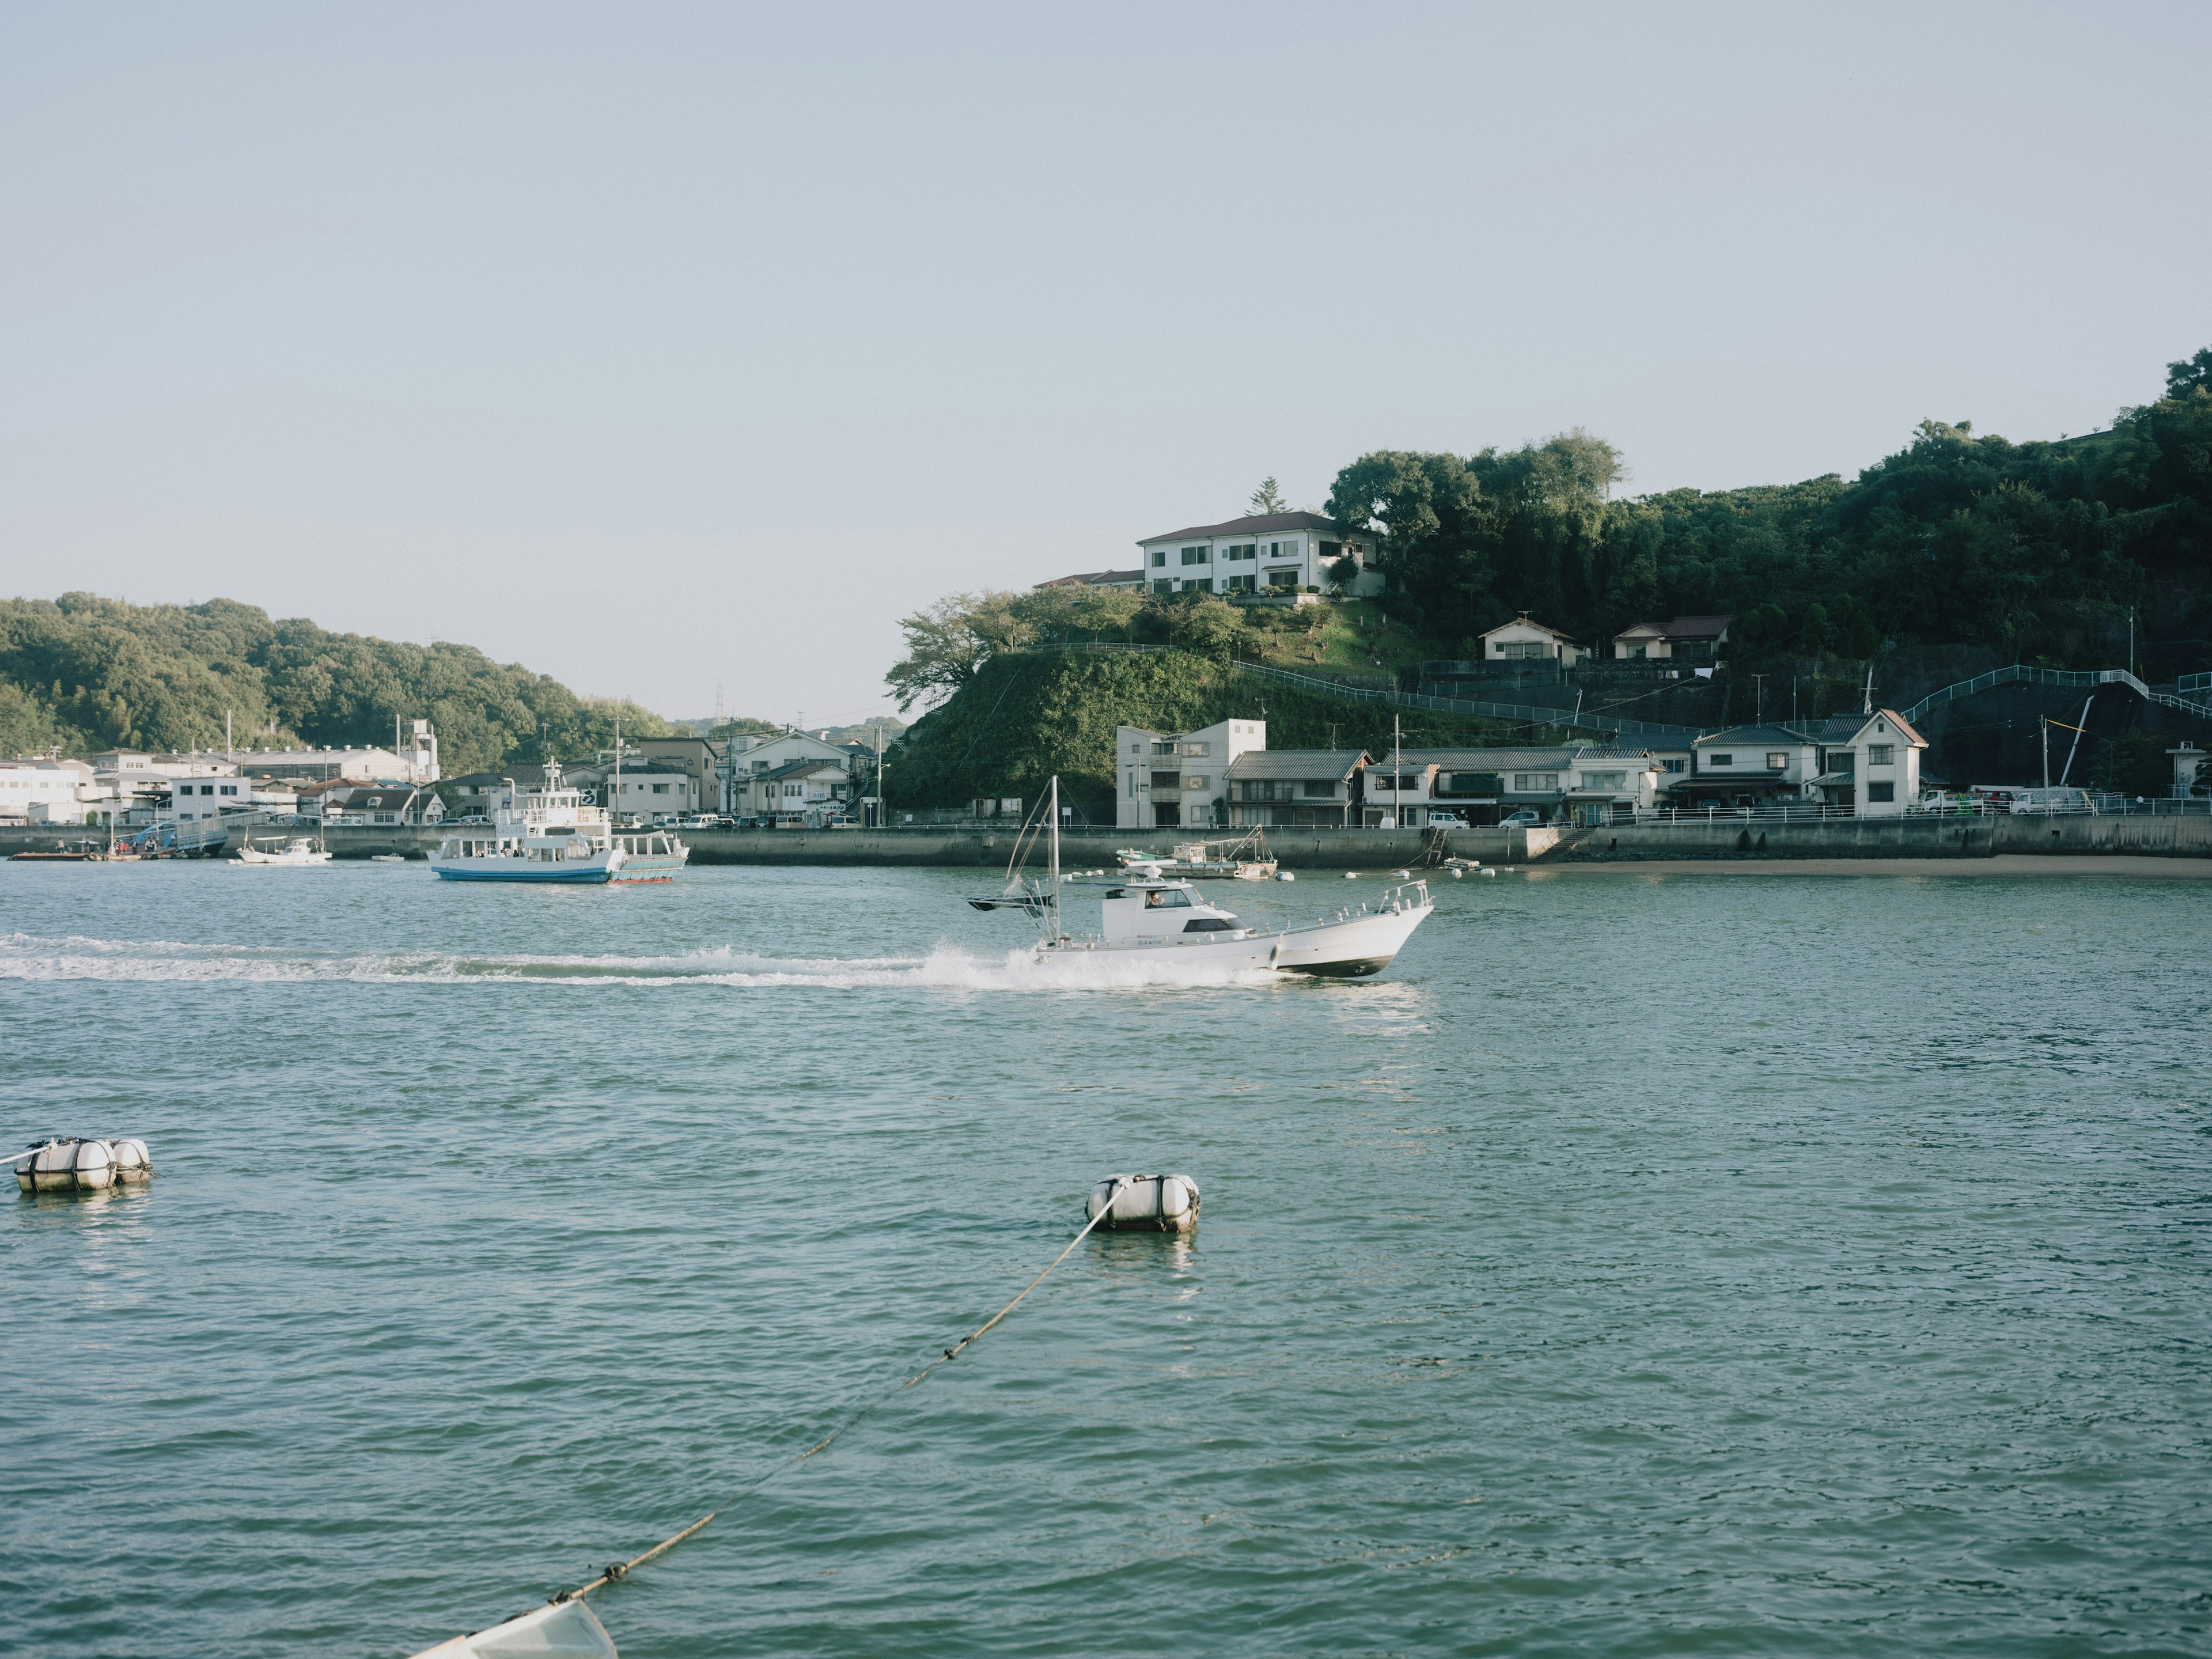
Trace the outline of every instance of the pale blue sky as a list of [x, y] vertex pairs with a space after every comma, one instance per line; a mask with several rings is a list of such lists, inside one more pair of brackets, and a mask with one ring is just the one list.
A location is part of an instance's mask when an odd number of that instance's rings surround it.
[[342, 629], [458, 641], [677, 716], [708, 713], [720, 678], [732, 711], [828, 722], [878, 710], [898, 615], [941, 594], [1127, 562], [1138, 536], [1236, 514], [1263, 473], [1318, 507], [1338, 466], [1381, 446], [1471, 451], [1583, 424], [1626, 450], [1636, 491], [1853, 473], [1932, 415], [2024, 438], [2092, 429], [2159, 388], [2164, 362], [2212, 342], [2212, 8], [2179, 5], [780, 7], [199, 3], [187, 7], [13, 4], [0, 26], [0, 592], [96, 590], [141, 601], [229, 596]]

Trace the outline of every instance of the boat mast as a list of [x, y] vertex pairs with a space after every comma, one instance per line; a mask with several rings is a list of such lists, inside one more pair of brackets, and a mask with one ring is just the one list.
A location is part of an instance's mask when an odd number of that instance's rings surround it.
[[1049, 863], [1051, 935], [1055, 943], [1061, 936], [1058, 780], [1055, 773], [1051, 780], [1048, 807], [1051, 816], [1051, 835]]
[[617, 712], [614, 720], [614, 804], [608, 807], [609, 845], [613, 846], [613, 836], [619, 825], [614, 815], [620, 800], [622, 745], [619, 715]]

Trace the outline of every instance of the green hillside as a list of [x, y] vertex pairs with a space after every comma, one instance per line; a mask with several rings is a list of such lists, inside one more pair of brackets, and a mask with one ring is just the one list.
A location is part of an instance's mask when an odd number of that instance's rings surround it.
[[886, 784], [893, 806], [951, 806], [989, 794], [1035, 799], [1053, 773], [1060, 774], [1063, 796], [1097, 814], [1111, 813], [1115, 786], [1115, 732], [1117, 723], [1182, 732], [1230, 719], [1266, 719], [1270, 748], [1358, 747], [1388, 754], [1397, 712], [1407, 748], [1559, 740], [1559, 727], [1516, 726], [1460, 716], [1397, 711], [1304, 692], [1239, 674], [1218, 657], [1171, 649], [1142, 653], [1068, 653], [1046, 650], [995, 656], [957, 695], [911, 726], [894, 754]]
[[1886, 647], [1975, 645], [2006, 659], [2105, 667], [2124, 659], [2132, 612], [2138, 661], [2156, 678], [2212, 668], [2212, 347], [2169, 365], [2163, 394], [2121, 415], [2110, 431], [2079, 438], [2017, 442], [1974, 431], [1972, 422], [1921, 421], [1910, 444], [1847, 481], [1834, 473], [1802, 483], [1613, 499], [1624, 459], [1608, 442], [1579, 429], [1512, 451], [1457, 454], [1375, 451], [1339, 472], [1327, 511], [1381, 533], [1388, 612], [1434, 656], [1468, 656], [1475, 635], [1523, 610], [1582, 640], [1601, 643], [1634, 622], [1683, 614], [1732, 613], [1736, 659], [1829, 653], [1865, 659]]
[[617, 715], [628, 736], [666, 736], [666, 723], [633, 705], [583, 699], [555, 680], [517, 665], [499, 665], [471, 647], [443, 643], [422, 646], [325, 631], [306, 619], [272, 621], [264, 611], [223, 599], [191, 606], [139, 606], [77, 592], [56, 600], [0, 599], [0, 754], [57, 745], [78, 755], [118, 746], [168, 750], [222, 746], [227, 710], [238, 744], [390, 744], [395, 718], [429, 718], [439, 733], [443, 769], [449, 775], [540, 757], [547, 741], [562, 756], [587, 751], [608, 742]]

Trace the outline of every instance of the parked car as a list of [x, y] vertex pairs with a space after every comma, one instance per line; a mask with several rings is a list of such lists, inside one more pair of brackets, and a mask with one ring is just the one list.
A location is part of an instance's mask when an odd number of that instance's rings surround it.
[[1522, 808], [1500, 820], [1499, 827], [1506, 829], [1523, 829], [1539, 826], [1542, 821], [1540, 813], [1534, 808]]
[[1465, 821], [1460, 815], [1447, 811], [1431, 811], [1426, 816], [1427, 828], [1452, 828], [1465, 827]]
[[704, 814], [693, 814], [683, 819], [681, 827], [689, 830], [707, 830], [720, 827], [723, 821], [714, 815]]

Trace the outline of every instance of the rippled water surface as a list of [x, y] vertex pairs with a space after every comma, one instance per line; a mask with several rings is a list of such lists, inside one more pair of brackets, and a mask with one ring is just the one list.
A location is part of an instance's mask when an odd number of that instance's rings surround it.
[[[1389, 976], [1372, 982], [1100, 983], [1025, 970], [1021, 918], [967, 910], [959, 872], [698, 870], [662, 890], [441, 888], [419, 864], [263, 872], [212, 866], [0, 867], [7, 1133], [143, 1133], [162, 1173], [146, 1192], [15, 1200], [0, 1229], [6, 1285], [0, 1649], [46, 1655], [399, 1655], [509, 1615], [669, 1534], [888, 1393], [833, 1449], [731, 1505], [707, 1532], [596, 1601], [627, 1659], [719, 1655], [2211, 1653], [2212, 882], [1573, 873], [1452, 883]], [[912, 1390], [896, 1384], [1002, 1303], [1073, 1233], [1086, 1185], [1116, 1170], [1196, 1176], [1205, 1218], [1194, 1238], [1093, 1237], [999, 1330]], [[1235, 890], [1247, 913], [1312, 912], [1374, 881]]]

